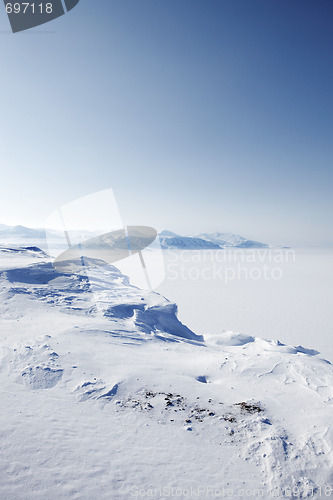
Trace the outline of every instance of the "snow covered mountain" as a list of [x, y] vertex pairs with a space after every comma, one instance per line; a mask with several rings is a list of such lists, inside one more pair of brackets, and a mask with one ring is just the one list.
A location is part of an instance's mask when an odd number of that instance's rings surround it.
[[18, 239], [20, 240], [23, 239], [45, 239], [45, 230], [41, 229], [32, 229], [21, 225], [15, 226], [8, 226], [1, 224], [0, 227], [0, 239], [7, 239], [11, 241]]
[[219, 243], [214, 242], [198, 237], [191, 237], [181, 236], [175, 233], [168, 231], [162, 231], [159, 235], [160, 242], [162, 249], [219, 249], [220, 247]]
[[206, 498], [213, 487], [218, 496], [250, 496], [244, 490], [256, 492], [262, 498], [289, 497], [292, 490], [295, 498], [320, 498], [321, 487], [332, 485], [333, 473], [332, 431], [333, 397], [333, 369], [329, 362], [322, 359], [317, 351], [264, 340], [243, 334], [228, 332], [204, 340], [178, 321], [176, 306], [156, 293], [143, 292], [136, 288], [115, 267], [91, 270], [88, 279], [84, 273], [64, 274], [55, 271], [47, 258], [37, 250], [1, 248], [0, 253], [0, 394], [1, 400], [0, 499], [31, 500], [117, 499], [136, 497], [176, 496]]
[[249, 240], [241, 236], [230, 233], [225, 233], [217, 232], [209, 234], [208, 233], [204, 233], [194, 236], [181, 236], [175, 233], [168, 231], [162, 231], [159, 235], [162, 248], [187, 249], [219, 249], [227, 247], [244, 248], [265, 248], [269, 245], [252, 240]]
[[[222, 233], [218, 232], [210, 234], [206, 233], [200, 234], [196, 236], [182, 236], [166, 230], [159, 233], [159, 238], [162, 249], [218, 249], [227, 247], [248, 248], [264, 248], [268, 245], [247, 239], [231, 233]], [[32, 229], [21, 225], [15, 226], [7, 226], [0, 223], [0, 240], [7, 243], [30, 244], [37, 244], [44, 247], [46, 244], [46, 234], [44, 229]], [[76, 237], [78, 236], [83, 239], [88, 239], [96, 234], [88, 231], [70, 231]], [[63, 235], [55, 231], [49, 231], [49, 233], [55, 241]]]
[[268, 245], [252, 240], [247, 239], [241, 236], [230, 233], [226, 233], [217, 232], [213, 233], [204, 233], [196, 236], [204, 240], [210, 241], [223, 247], [251, 248], [263, 248], [268, 247]]

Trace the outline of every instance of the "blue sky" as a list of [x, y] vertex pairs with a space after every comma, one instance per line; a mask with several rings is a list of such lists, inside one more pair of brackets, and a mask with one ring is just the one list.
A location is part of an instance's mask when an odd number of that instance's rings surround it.
[[333, 4], [330, 0], [163, 0], [81, 0], [78, 6], [66, 15], [37, 29], [12, 35], [4, 9], [0, 12], [1, 100], [0, 129], [0, 223], [42, 226], [47, 216], [58, 206], [101, 189], [113, 188], [125, 223], [151, 225], [159, 229], [166, 228], [183, 233], [195, 233], [219, 230], [235, 232], [270, 243], [304, 244], [314, 242], [332, 244], [333, 118]]

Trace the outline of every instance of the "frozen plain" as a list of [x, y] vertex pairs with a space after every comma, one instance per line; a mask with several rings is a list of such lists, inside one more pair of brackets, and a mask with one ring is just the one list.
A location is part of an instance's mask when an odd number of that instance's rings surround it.
[[[197, 333], [202, 333], [207, 337], [220, 333], [224, 330], [231, 330], [292, 344], [314, 347], [325, 357], [333, 363], [333, 250], [329, 248], [308, 248], [245, 250], [238, 250], [191, 252], [165, 251], [166, 278], [157, 290], [179, 305], [179, 318]], [[224, 277], [229, 269], [229, 278], [226, 283]], [[267, 267], [266, 280], [263, 271], [263, 266]], [[254, 279], [250, 277], [253, 270]]]
[[[92, 276], [95, 293], [91, 293], [85, 276], [56, 274], [47, 257], [35, 250], [12, 251], [1, 249], [0, 314], [1, 355], [0, 362], [1, 400], [0, 499], [67, 499], [174, 498], [251, 497], [271, 498], [276, 497], [312, 498], [331, 497], [333, 458], [332, 452], [333, 380], [332, 365], [316, 352], [317, 345], [292, 347], [276, 341], [264, 340], [248, 333], [212, 332], [203, 340], [176, 319], [176, 307], [162, 296], [136, 289], [112, 266]], [[212, 313], [205, 300], [201, 302], [200, 317], [209, 319]]]

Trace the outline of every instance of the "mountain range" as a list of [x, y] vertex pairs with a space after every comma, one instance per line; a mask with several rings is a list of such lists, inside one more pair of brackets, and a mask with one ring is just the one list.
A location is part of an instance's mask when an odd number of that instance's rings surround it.
[[192, 236], [182, 236], [169, 231], [162, 231], [159, 235], [161, 247], [165, 249], [219, 249], [228, 247], [241, 248], [266, 248], [269, 246], [263, 243], [248, 239], [232, 233], [223, 233], [219, 232], [211, 233], [203, 233]]
[[[170, 231], [165, 230], [159, 233], [160, 242], [162, 249], [187, 249], [191, 250], [214, 249], [219, 249], [228, 247], [239, 248], [267, 248], [269, 245], [254, 240], [248, 239], [236, 234], [219, 232], [211, 233], [203, 233], [196, 235], [183, 236]], [[0, 240], [4, 240], [8, 243], [13, 243], [19, 240], [26, 240], [30, 243], [36, 240], [46, 240], [46, 234], [45, 229], [39, 229], [29, 228], [21, 225], [15, 226], [11, 226], [0, 224]], [[56, 231], [51, 231], [52, 237], [56, 239], [64, 236]], [[94, 235], [88, 232], [84, 232], [84, 238], [88, 239]], [[77, 236], [78, 231], [74, 232]]]

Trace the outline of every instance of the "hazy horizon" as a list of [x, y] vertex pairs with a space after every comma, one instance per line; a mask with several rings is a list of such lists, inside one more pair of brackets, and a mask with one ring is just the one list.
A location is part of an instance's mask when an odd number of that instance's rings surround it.
[[[333, 248], [333, 243], [325, 243], [313, 241], [309, 241], [306, 243], [301, 244], [293, 243], [290, 241], [283, 240], [277, 243], [272, 243], [266, 239], [259, 239], [248, 233], [244, 233], [240, 234], [233, 231], [224, 231], [223, 228], [218, 228], [214, 231], [209, 231], [204, 230], [195, 232], [197, 233], [182, 232], [178, 232], [171, 229], [167, 227], [168, 228], [159, 228], [157, 233], [161, 233], [163, 231], [169, 231], [174, 233], [180, 236], [188, 237], [192, 237], [199, 236], [205, 234], [214, 234], [215, 232], [219, 232], [225, 234], [233, 234], [241, 236], [248, 239], [269, 245], [276, 246], [277, 248], [280, 246], [290, 246], [294, 248], [304, 249], [308, 249], [315, 248], [329, 249]], [[20, 226], [29, 229], [44, 231], [47, 230], [56, 231], [60, 231], [56, 229], [42, 226], [40, 227], [32, 226], [28, 226], [24, 224], [15, 224], [11, 225], [0, 222], [0, 232], [3, 225], [9, 228], [20, 227]], [[75, 231], [80, 231], [90, 233], [95, 232], [90, 229], [84, 228], [79, 229], [69, 229]]]

